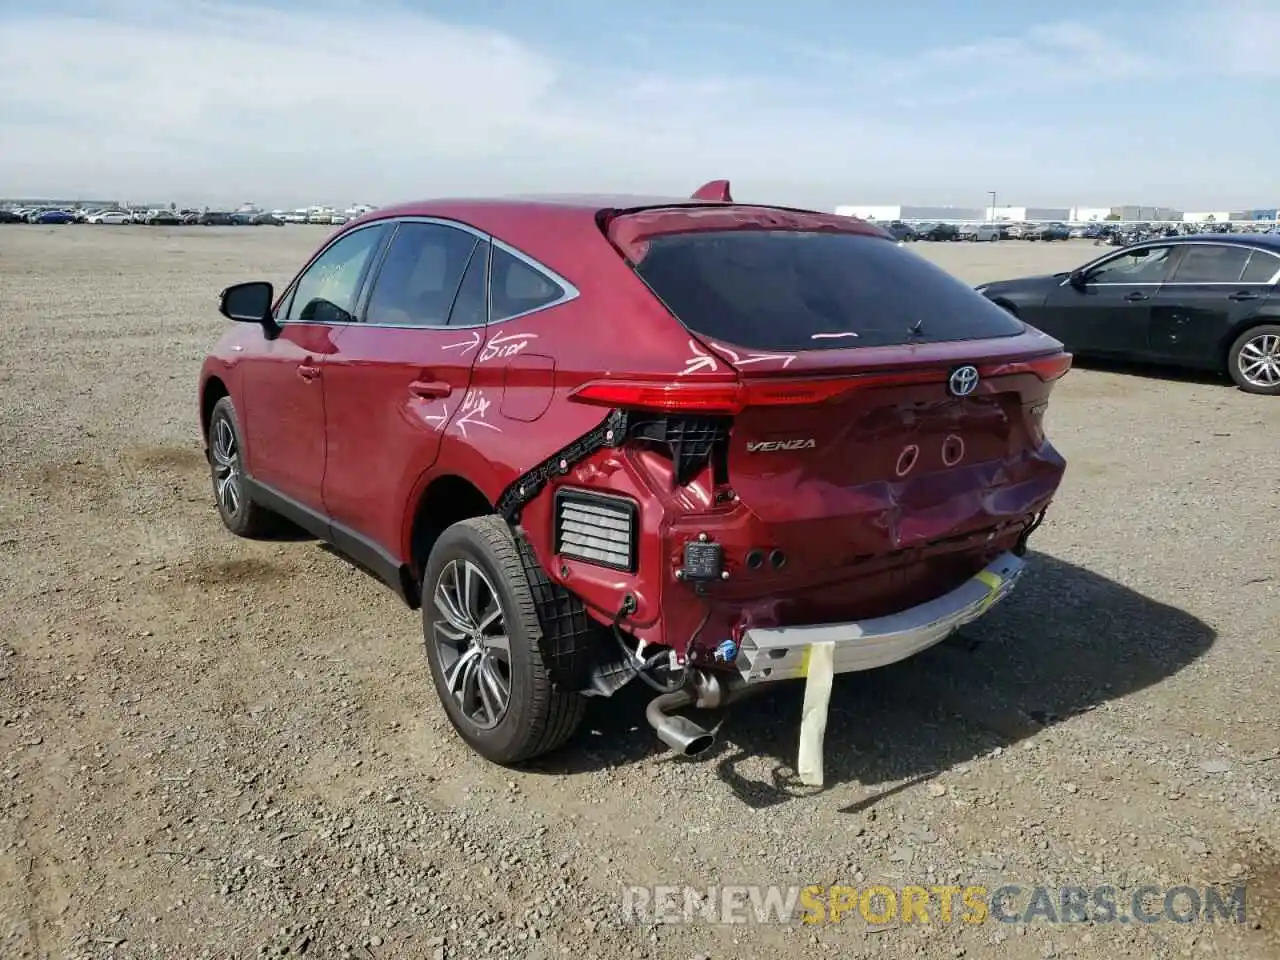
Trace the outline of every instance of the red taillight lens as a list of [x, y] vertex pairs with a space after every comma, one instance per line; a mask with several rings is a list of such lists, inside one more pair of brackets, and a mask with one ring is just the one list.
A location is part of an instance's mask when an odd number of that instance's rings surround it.
[[1072, 354], [1063, 352], [1036, 358], [986, 366], [980, 371], [983, 377], [1005, 376], [1031, 373], [1043, 381], [1048, 382], [1061, 378], [1071, 369], [1073, 358]]
[[747, 407], [809, 405], [821, 403], [855, 390], [883, 387], [904, 386], [944, 381], [947, 373], [941, 370], [912, 371], [839, 377], [795, 379], [769, 379], [749, 383], [690, 381], [597, 381], [586, 383], [570, 395], [575, 401], [605, 406], [643, 409], [673, 412], [736, 415]]
[[650, 382], [620, 381], [598, 381], [585, 384], [571, 394], [571, 398], [579, 402], [609, 407], [630, 408], [671, 412], [718, 414], [737, 414], [743, 407], [742, 388], [738, 382], [718, 383], [695, 383], [676, 381]]

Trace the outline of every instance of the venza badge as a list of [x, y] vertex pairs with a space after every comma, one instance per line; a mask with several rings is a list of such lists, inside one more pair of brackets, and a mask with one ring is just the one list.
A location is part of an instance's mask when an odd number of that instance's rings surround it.
[[956, 368], [951, 374], [948, 383], [949, 392], [954, 396], [959, 397], [969, 396], [976, 389], [979, 379], [978, 369], [970, 364]]

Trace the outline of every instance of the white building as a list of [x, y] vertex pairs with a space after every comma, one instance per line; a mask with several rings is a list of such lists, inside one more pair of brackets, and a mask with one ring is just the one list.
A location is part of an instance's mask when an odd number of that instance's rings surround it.
[[983, 215], [986, 220], [1015, 223], [1022, 222], [1064, 222], [1071, 218], [1072, 210], [1068, 208], [1042, 208], [1022, 206], [1002, 205], [994, 207], [987, 207]]
[[834, 212], [838, 215], [849, 216], [864, 220], [884, 222], [902, 219], [902, 205], [894, 205], [867, 206], [859, 205], [845, 205], [836, 207]]
[[1093, 207], [1077, 206], [1070, 211], [1069, 221], [1076, 223], [1084, 223], [1105, 221], [1112, 213], [1111, 207]]
[[1249, 215], [1244, 212], [1218, 211], [1209, 211], [1205, 212], [1185, 212], [1182, 217], [1183, 222], [1197, 223], [1216, 222], [1227, 222], [1251, 219]]

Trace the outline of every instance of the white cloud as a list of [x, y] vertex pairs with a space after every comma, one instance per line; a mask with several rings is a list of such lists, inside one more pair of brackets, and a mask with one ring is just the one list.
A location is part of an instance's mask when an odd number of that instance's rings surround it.
[[[165, 13], [145, 0], [110, 0], [94, 17], [39, 12], [4, 20], [0, 32], [0, 116], [6, 118], [5, 147], [0, 153], [0, 193], [93, 194], [150, 200], [231, 202], [250, 196], [270, 204], [393, 200], [444, 194], [549, 191], [687, 192], [704, 180], [728, 175], [738, 196], [826, 206], [857, 199], [979, 203], [990, 185], [1022, 192], [1028, 202], [1124, 202], [1145, 181], [1124, 155], [1092, 157], [1044, 180], [1042, 156], [1064, 134], [1049, 123], [1013, 132], [993, 104], [1011, 93], [1083, 88], [1093, 83], [1159, 75], [1160, 64], [1097, 26], [1065, 22], [1037, 27], [1023, 35], [880, 59], [793, 38], [775, 38], [774, 47], [803, 62], [800, 66], [678, 73], [595, 66], [530, 46], [495, 30], [446, 24], [399, 8], [288, 11], [206, 0]], [[654, 38], [637, 35], [618, 48], [618, 59], [655, 60], [635, 52]], [[732, 27], [724, 35], [748, 44], [751, 31]]]

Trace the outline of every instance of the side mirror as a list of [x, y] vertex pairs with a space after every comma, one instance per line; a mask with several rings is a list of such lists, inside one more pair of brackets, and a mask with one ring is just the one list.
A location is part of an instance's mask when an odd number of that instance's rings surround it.
[[1074, 269], [1068, 275], [1068, 281], [1071, 286], [1077, 289], [1083, 289], [1087, 284], [1087, 275], [1085, 271], [1081, 269]]
[[263, 281], [254, 281], [233, 285], [223, 290], [220, 295], [219, 309], [222, 315], [233, 321], [256, 323], [270, 329], [276, 326], [271, 315], [274, 298], [274, 290], [271, 283]]

